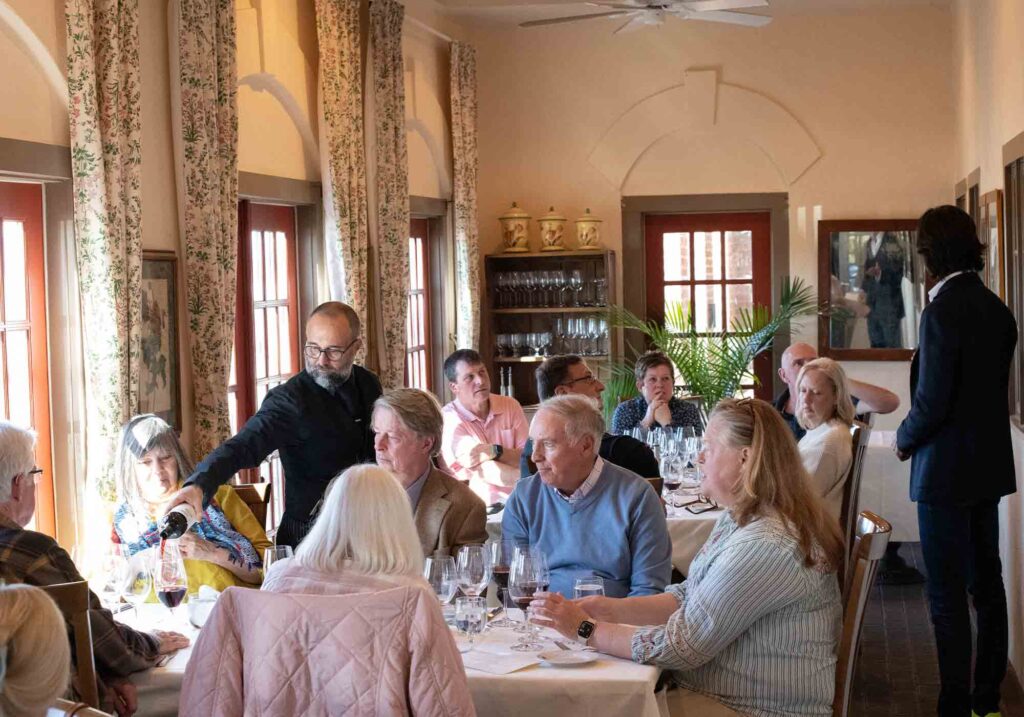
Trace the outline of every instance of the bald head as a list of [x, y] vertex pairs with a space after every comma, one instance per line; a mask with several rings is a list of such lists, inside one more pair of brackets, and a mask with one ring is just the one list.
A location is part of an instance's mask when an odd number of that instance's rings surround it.
[[795, 393], [796, 380], [801, 368], [808, 362], [818, 358], [816, 349], [807, 343], [799, 342], [790, 345], [783, 353], [780, 364], [779, 375], [783, 382], [789, 387], [791, 394]]
[[336, 301], [329, 301], [321, 304], [312, 311], [308, 320], [310, 322], [317, 318], [323, 321], [336, 322], [344, 319], [352, 339], [360, 336], [361, 323], [357, 312], [350, 306], [344, 303]]

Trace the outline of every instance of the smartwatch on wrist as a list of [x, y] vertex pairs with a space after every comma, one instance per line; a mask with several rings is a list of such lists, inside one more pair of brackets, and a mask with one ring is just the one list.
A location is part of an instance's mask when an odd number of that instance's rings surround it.
[[501, 456], [503, 452], [503, 448], [501, 444], [492, 444], [493, 458], [494, 460], [498, 460]]
[[593, 634], [596, 627], [595, 623], [585, 619], [580, 625], [577, 631], [578, 640], [585, 644], [587, 644], [590, 638]]

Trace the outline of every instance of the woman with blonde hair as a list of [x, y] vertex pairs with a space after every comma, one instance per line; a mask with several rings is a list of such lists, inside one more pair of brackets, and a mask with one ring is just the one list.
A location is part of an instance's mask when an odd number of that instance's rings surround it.
[[69, 689], [70, 652], [64, 619], [56, 605], [42, 589], [24, 584], [0, 585], [0, 715], [35, 717], [45, 715], [49, 707]]
[[799, 423], [807, 432], [800, 440], [798, 446], [803, 464], [809, 475], [812, 487], [824, 500], [830, 514], [838, 521], [842, 507], [843, 489], [852, 461], [853, 446], [851, 432], [855, 411], [849, 392], [845, 372], [836, 361], [826, 358], [818, 358], [807, 363], [801, 368], [796, 381], [796, 416]]
[[812, 492], [789, 429], [772, 405], [756, 399], [722, 400], [711, 414], [700, 459], [704, 474], [704, 492], [726, 509], [691, 566], [688, 579], [660, 595], [614, 599], [601, 597], [571, 601], [551, 592], [534, 601], [539, 621], [572, 638], [589, 634], [588, 643], [599, 651], [672, 670], [681, 690], [670, 695], [673, 715], [830, 715], [834, 689], [835, 653], [841, 622], [840, 598], [836, 571], [842, 556], [842, 540], [836, 522], [830, 518], [820, 498]]

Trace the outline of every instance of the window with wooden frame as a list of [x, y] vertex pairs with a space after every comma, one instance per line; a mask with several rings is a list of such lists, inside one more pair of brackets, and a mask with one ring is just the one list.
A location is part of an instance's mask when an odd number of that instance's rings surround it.
[[0, 182], [0, 418], [34, 430], [37, 434], [35, 458], [37, 466], [43, 470], [36, 487], [36, 511], [28, 527], [55, 537], [55, 521], [49, 403], [46, 300], [42, 185], [33, 183]]
[[[700, 333], [719, 333], [728, 329], [737, 311], [760, 305], [771, 306], [771, 228], [769, 212], [650, 215], [645, 216], [647, 318], [660, 322], [664, 320], [666, 305], [680, 302], [688, 306], [696, 330]], [[753, 370], [759, 385], [745, 384], [743, 389], [765, 399], [771, 399], [771, 356], [766, 352], [755, 360]]]
[[427, 391], [432, 391], [431, 334], [431, 290], [431, 277], [429, 235], [429, 221], [424, 218], [414, 218], [410, 220], [409, 249], [410, 282], [407, 297], [407, 329], [405, 379], [406, 386]]
[[[298, 344], [298, 289], [296, 277], [296, 220], [294, 206], [257, 204], [243, 199], [239, 206], [239, 248], [238, 253], [235, 338], [228, 392], [228, 401], [232, 435], [256, 412], [269, 390], [285, 382], [302, 369]], [[275, 451], [259, 468], [240, 472], [238, 481], [246, 483], [267, 481], [272, 482], [276, 515], [278, 506], [283, 505], [283, 477], [279, 459]]]

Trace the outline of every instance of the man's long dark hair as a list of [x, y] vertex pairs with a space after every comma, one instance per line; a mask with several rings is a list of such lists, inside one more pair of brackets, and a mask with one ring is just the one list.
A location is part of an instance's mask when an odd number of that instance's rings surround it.
[[984, 254], [986, 247], [979, 241], [975, 224], [970, 215], [957, 207], [950, 205], [944, 205], [928, 209], [919, 220], [917, 234], [917, 252], [922, 255], [929, 273], [936, 279], [940, 279], [952, 273], [962, 271], [980, 271], [984, 266]]

